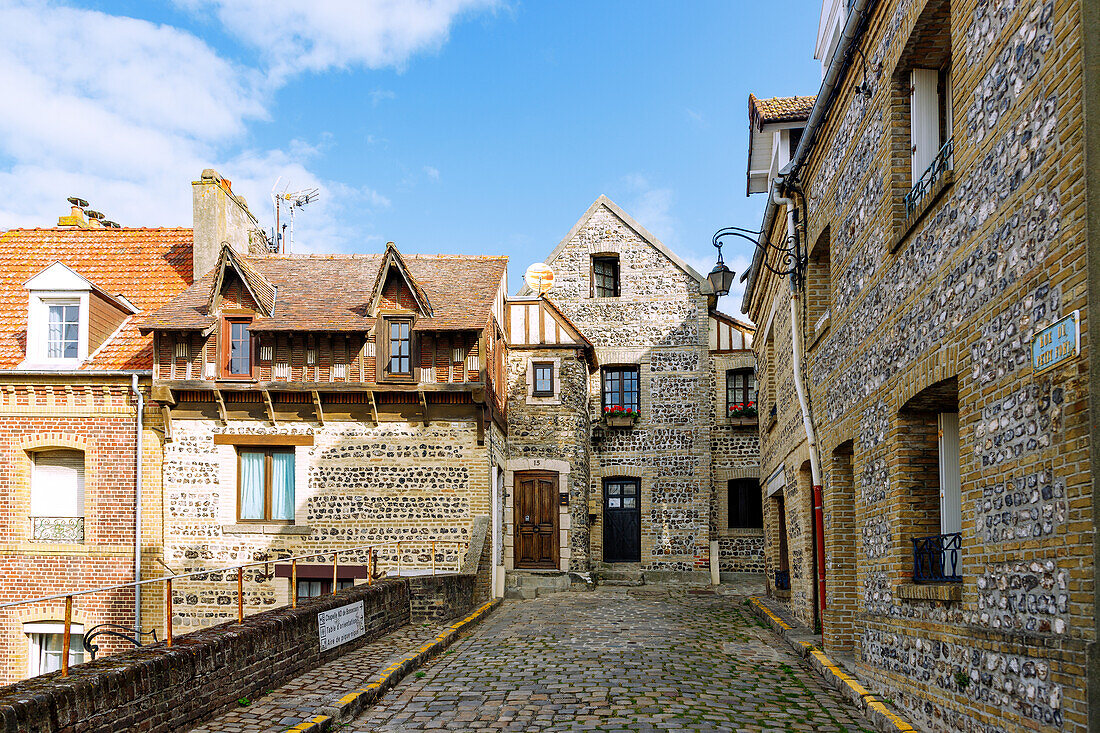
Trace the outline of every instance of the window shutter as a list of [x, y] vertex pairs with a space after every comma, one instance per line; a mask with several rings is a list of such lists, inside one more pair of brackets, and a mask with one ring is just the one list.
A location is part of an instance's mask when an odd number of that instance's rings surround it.
[[939, 418], [939, 464], [941, 495], [941, 532], [945, 534], [961, 532], [961, 494], [959, 417], [957, 413], [940, 413]]
[[378, 318], [375, 328], [374, 344], [376, 375], [375, 373], [375, 382], [383, 382], [385, 365], [388, 356], [387, 337], [386, 331], [387, 325], [383, 318]]
[[911, 74], [911, 109], [912, 183], [915, 184], [933, 161], [940, 147], [939, 132], [939, 101], [938, 97], [939, 73], [937, 69], [912, 69]]
[[34, 457], [34, 470], [32, 482], [31, 516], [68, 517], [84, 517], [84, 455], [81, 451], [59, 450], [37, 453]]

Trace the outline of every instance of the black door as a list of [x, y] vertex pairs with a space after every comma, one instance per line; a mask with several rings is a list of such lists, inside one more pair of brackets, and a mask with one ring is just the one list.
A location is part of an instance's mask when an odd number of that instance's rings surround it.
[[636, 478], [609, 478], [604, 480], [604, 561], [609, 563], [620, 562], [640, 562], [640, 480]]

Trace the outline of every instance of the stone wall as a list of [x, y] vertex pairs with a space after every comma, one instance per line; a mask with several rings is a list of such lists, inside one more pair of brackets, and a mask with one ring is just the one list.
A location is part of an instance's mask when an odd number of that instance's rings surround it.
[[[507, 407], [508, 421], [505, 512], [505, 567], [510, 571], [514, 566], [513, 546], [514, 473], [519, 470], [544, 469], [559, 472], [559, 491], [569, 494], [569, 505], [560, 508], [559, 519], [561, 569], [579, 572], [589, 571], [589, 544], [588, 503], [590, 486], [589, 471], [591, 452], [589, 439], [588, 384], [588, 365], [578, 349], [510, 349], [507, 358]], [[529, 363], [534, 360], [553, 361], [558, 394], [554, 399], [530, 398], [528, 386]]]
[[[172, 441], [165, 446], [164, 469], [165, 562], [176, 572], [257, 560], [275, 560], [295, 555], [363, 545], [378, 545], [380, 570], [431, 568], [433, 541], [437, 569], [455, 571], [465, 554], [476, 517], [490, 515], [489, 463], [486, 445], [478, 445], [474, 421], [434, 422], [426, 426], [400, 423], [327, 422], [323, 427], [310, 423], [280, 423], [276, 429], [257, 422], [175, 420]], [[292, 525], [238, 523], [237, 518], [237, 458], [235, 445], [214, 445], [214, 435], [251, 435], [277, 442], [280, 436], [309, 436], [314, 444], [295, 446], [295, 518]], [[180, 583], [175, 590], [177, 629], [200, 628], [235, 617], [235, 603], [215, 573], [209, 580]], [[251, 610], [289, 603], [290, 580], [271, 576], [259, 568], [246, 572], [245, 599]], [[366, 564], [366, 551], [341, 555], [341, 564]], [[331, 562], [331, 554], [311, 562]]]
[[[675, 263], [604, 199], [600, 199], [548, 261], [556, 273], [552, 300], [594, 344], [600, 365], [638, 365], [640, 372], [640, 418], [632, 428], [609, 428], [603, 441], [593, 446], [590, 494], [602, 508], [602, 478], [610, 476], [636, 476], [641, 479], [641, 564], [644, 569], [704, 570], [709, 567], [711, 484], [710, 404], [713, 386], [706, 363], [708, 341], [707, 304], [698, 281]], [[621, 297], [593, 297], [590, 291], [591, 255], [615, 253], [619, 255]], [[588, 418], [601, 420], [601, 385], [598, 373], [588, 379]], [[590, 536], [592, 562], [603, 561], [603, 522]]]
[[[899, 98], [908, 64], [920, 65], [909, 41], [946, 3], [898, 0], [877, 5], [861, 44], [869, 64], [852, 68], [801, 176], [808, 197], [807, 242], [831, 235], [831, 323], [816, 341], [807, 338], [806, 375], [821, 446], [827, 509], [834, 494], [851, 492], [855, 518], [833, 510], [826, 517], [828, 597], [852, 597], [855, 604], [826, 610], [825, 649], [853, 648], [868, 685], [896, 702], [917, 723], [931, 730], [1004, 731], [1040, 727], [1078, 731], [1087, 729], [1087, 650], [1095, 641], [1087, 364], [1081, 359], [1039, 375], [1031, 370], [1033, 336], [1069, 312], [1088, 312], [1085, 260], [1080, 5], [1070, 0], [966, 0], [949, 4], [955, 148], [952, 180], [915, 222], [902, 222], [898, 206], [909, 186], [907, 98]], [[912, 537], [936, 517], [918, 507], [914, 451], [920, 430], [902, 410], [912, 400], [946, 382], [956, 386], [961, 438], [962, 518], [962, 582], [956, 589], [932, 590], [912, 583]], [[765, 322], [777, 297], [775, 359], [760, 365], [777, 384], [778, 424], [762, 430], [763, 473], [799, 463], [805, 445], [789, 393], [790, 320], [783, 315], [787, 283], [762, 274], [752, 295], [754, 320]], [[795, 576], [796, 543], [809, 534], [809, 523], [788, 519], [794, 612], [806, 620], [811, 596], [800, 596]], [[768, 361], [765, 338], [756, 339], [757, 354]], [[854, 93], [855, 84], [870, 85], [870, 97]], [[1082, 346], [1087, 349], [1088, 327], [1082, 320]], [[781, 211], [773, 240], [783, 236]], [[769, 562], [777, 543], [769, 530]], [[840, 559], [854, 541], [855, 557]], [[788, 516], [793, 477], [788, 473]]]
[[[250, 616], [243, 624], [229, 623], [176, 637], [172, 648], [160, 643], [74, 667], [63, 683], [58, 672], [0, 688], [0, 705], [8, 729], [44, 731], [66, 730], [75, 733], [102, 733], [138, 729], [158, 732], [183, 731], [238, 705], [239, 698], [254, 698], [292, 678], [344, 654], [383, 633], [410, 622], [410, 597], [407, 582], [395, 580], [357, 587], [301, 604], [297, 609], [281, 608]], [[357, 602], [364, 604], [366, 636], [321, 653], [319, 643], [318, 612]]]

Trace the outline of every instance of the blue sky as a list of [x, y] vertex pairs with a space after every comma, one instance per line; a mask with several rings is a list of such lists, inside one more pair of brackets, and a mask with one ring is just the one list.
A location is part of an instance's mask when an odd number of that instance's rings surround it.
[[[0, 68], [23, 104], [0, 112], [0, 186], [19, 192], [0, 203], [0, 227], [50, 225], [65, 208], [64, 197], [77, 193], [123, 225], [189, 225], [191, 180], [206, 166], [216, 167], [244, 193], [265, 223], [271, 219], [268, 191], [279, 175], [293, 186], [320, 186], [323, 199], [297, 216], [296, 251], [370, 251], [393, 239], [403, 251], [508, 254], [513, 292], [527, 264], [543, 259], [597, 196], [604, 192], [701, 271], [713, 265], [712, 232], [724, 225], [758, 227], [764, 201], [745, 197], [748, 92], [763, 96], [815, 93], [821, 67], [811, 58], [820, 4], [790, 2], [780, 18], [771, 4], [735, 2], [499, 2], [471, 0], [278, 3], [265, 0], [179, 0], [173, 3], [95, 2], [47, 5], [29, 0], [0, 0], [0, 17], [19, 40], [0, 52]], [[744, 250], [726, 256], [740, 271], [750, 254]]]

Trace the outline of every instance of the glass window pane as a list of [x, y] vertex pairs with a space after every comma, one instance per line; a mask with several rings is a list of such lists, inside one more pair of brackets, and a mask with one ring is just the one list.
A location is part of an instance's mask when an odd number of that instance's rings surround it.
[[239, 514], [241, 519], [264, 519], [264, 475], [265, 453], [258, 451], [241, 451], [240, 456], [240, 501]]
[[294, 453], [290, 451], [275, 451], [272, 455], [272, 520], [293, 521], [295, 509], [294, 486]]

